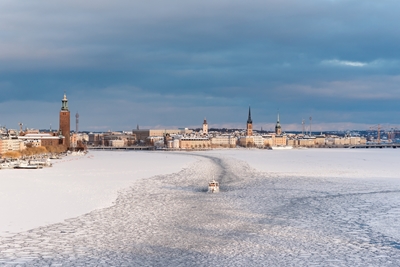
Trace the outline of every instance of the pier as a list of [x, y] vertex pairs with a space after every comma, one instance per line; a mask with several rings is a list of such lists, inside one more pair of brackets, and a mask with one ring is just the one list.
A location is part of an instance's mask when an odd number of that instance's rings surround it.
[[92, 147], [89, 147], [86, 149], [91, 150], [155, 150], [155, 147], [153, 146], [125, 146], [121, 147], [103, 146], [96, 146]]
[[381, 149], [384, 148], [394, 148], [392, 149], [400, 148], [400, 143], [385, 143], [381, 144], [371, 144], [355, 145], [347, 146], [348, 148], [355, 149], [361, 149], [359, 148], [367, 149], [372, 148], [370, 149], [377, 148]]

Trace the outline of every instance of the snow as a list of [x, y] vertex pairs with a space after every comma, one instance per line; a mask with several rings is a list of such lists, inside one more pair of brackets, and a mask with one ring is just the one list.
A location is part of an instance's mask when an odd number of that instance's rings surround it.
[[[398, 150], [383, 149], [365, 150], [324, 149], [284, 150], [277, 151], [261, 150], [232, 149], [201, 152], [125, 152], [101, 152], [91, 153], [94, 157], [59, 163], [45, 172], [53, 173], [41, 183], [31, 183], [22, 191], [39, 190], [56, 178], [56, 183], [46, 189], [59, 188], [53, 197], [61, 194], [74, 210], [89, 202], [87, 209], [72, 216], [67, 215], [59, 217], [58, 222], [49, 224], [42, 222], [41, 226], [27, 231], [0, 236], [0, 265], [15, 266], [25, 263], [30, 266], [210, 266], [400, 266], [400, 260], [400, 208], [400, 168], [397, 164]], [[206, 194], [208, 181], [213, 178], [220, 182], [220, 194]], [[48, 200], [44, 188], [37, 198], [30, 198], [33, 203]], [[18, 180], [6, 180], [10, 189], [15, 184], [14, 192], [22, 186]], [[18, 170], [1, 171], [1, 178], [17, 175]], [[24, 210], [19, 218], [29, 220], [37, 215]], [[65, 210], [67, 205], [59, 201], [50, 212], [58, 213], [57, 206]], [[128, 163], [139, 161], [137, 155], [144, 158], [134, 167]], [[93, 195], [93, 198], [78, 198], [82, 195]], [[143, 171], [133, 177], [134, 169]], [[10, 196], [1, 199], [11, 203]], [[64, 169], [63, 175], [59, 174], [56, 169]], [[2, 196], [8, 191], [1, 186]], [[23, 193], [17, 203], [24, 200]], [[29, 175], [34, 175], [35, 170], [30, 170]], [[170, 167], [157, 170], [159, 166]], [[163, 161], [170, 161], [172, 167]]]
[[245, 161], [258, 170], [281, 175], [293, 175], [307, 177], [337, 177], [360, 178], [400, 178], [400, 166], [398, 163], [399, 151], [395, 149], [303, 149], [281, 150], [261, 150], [257, 149], [237, 150], [213, 150], [211, 154], [230, 156]]
[[53, 160], [54, 167], [35, 170], [0, 170], [0, 235], [18, 232], [53, 223], [60, 222], [65, 219], [78, 216], [93, 210], [109, 206], [116, 200], [118, 191], [130, 186], [135, 180], [149, 177], [160, 174], [175, 173], [195, 159], [184, 155], [169, 155], [146, 152], [98, 152], [94, 151], [84, 156], [67, 156], [60, 160]]

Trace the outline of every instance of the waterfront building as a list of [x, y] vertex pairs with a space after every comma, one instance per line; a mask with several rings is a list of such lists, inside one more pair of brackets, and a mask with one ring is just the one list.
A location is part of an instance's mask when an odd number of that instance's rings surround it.
[[48, 133], [30, 133], [32, 134], [27, 134], [19, 136], [18, 137], [18, 138], [21, 142], [23, 145], [22, 149], [25, 149], [27, 144], [31, 144], [31, 146], [36, 147], [42, 146], [46, 147], [53, 146], [57, 146], [62, 144], [65, 142], [64, 139], [66, 137], [60, 136], [56, 136], [52, 134]]
[[109, 142], [109, 146], [114, 147], [124, 147], [125, 145], [125, 144], [124, 140], [120, 140], [116, 139], [114, 140], [110, 140]]
[[15, 136], [8, 136], [10, 137], [3, 138], [1, 141], [1, 145], [0, 149], [1, 149], [0, 153], [3, 154], [10, 151], [20, 151], [21, 149], [21, 141]]
[[232, 148], [236, 147], [237, 143], [237, 137], [230, 135], [216, 135], [218, 136], [211, 137], [210, 141], [211, 143], [211, 147], [214, 148], [222, 147], [227, 148]]
[[287, 136], [285, 135], [273, 135], [273, 146], [286, 146], [287, 144]]
[[191, 134], [193, 131], [186, 128], [182, 129], [163, 129], [159, 130], [149, 129], [138, 130], [140, 129], [132, 130], [133, 135], [135, 135], [137, 141], [141, 141], [139, 140], [145, 141], [147, 137], [154, 136], [158, 136], [162, 137], [168, 135], [166, 134], [173, 135], [180, 135]]
[[211, 146], [210, 140], [209, 138], [199, 137], [183, 137], [179, 139], [180, 141], [180, 148], [183, 149], [201, 149], [210, 148]]

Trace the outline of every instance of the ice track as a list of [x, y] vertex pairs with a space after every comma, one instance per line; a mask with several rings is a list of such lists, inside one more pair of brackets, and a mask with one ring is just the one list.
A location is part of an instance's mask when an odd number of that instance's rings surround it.
[[[257, 172], [241, 161], [229, 157], [194, 154], [200, 159], [190, 167], [175, 174], [158, 176], [136, 182], [129, 188], [120, 193], [115, 205], [55, 224], [6, 237], [0, 237], [0, 265], [9, 266], [400, 266], [400, 231], [398, 226], [400, 219], [400, 184], [380, 183], [374, 180], [364, 181], [353, 179], [330, 178], [318, 179], [314, 178], [282, 177], [272, 174]], [[221, 183], [220, 194], [207, 194], [207, 183], [213, 177]]]

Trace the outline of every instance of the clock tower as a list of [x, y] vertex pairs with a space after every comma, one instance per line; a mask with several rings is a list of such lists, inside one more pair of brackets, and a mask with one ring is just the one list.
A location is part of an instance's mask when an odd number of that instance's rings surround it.
[[70, 148], [70, 112], [68, 108], [68, 100], [65, 93], [64, 92], [64, 96], [62, 100], [62, 105], [60, 113], [60, 117], [59, 121], [60, 125], [59, 128], [60, 134], [64, 136], [64, 144], [68, 150], [69, 146]]

